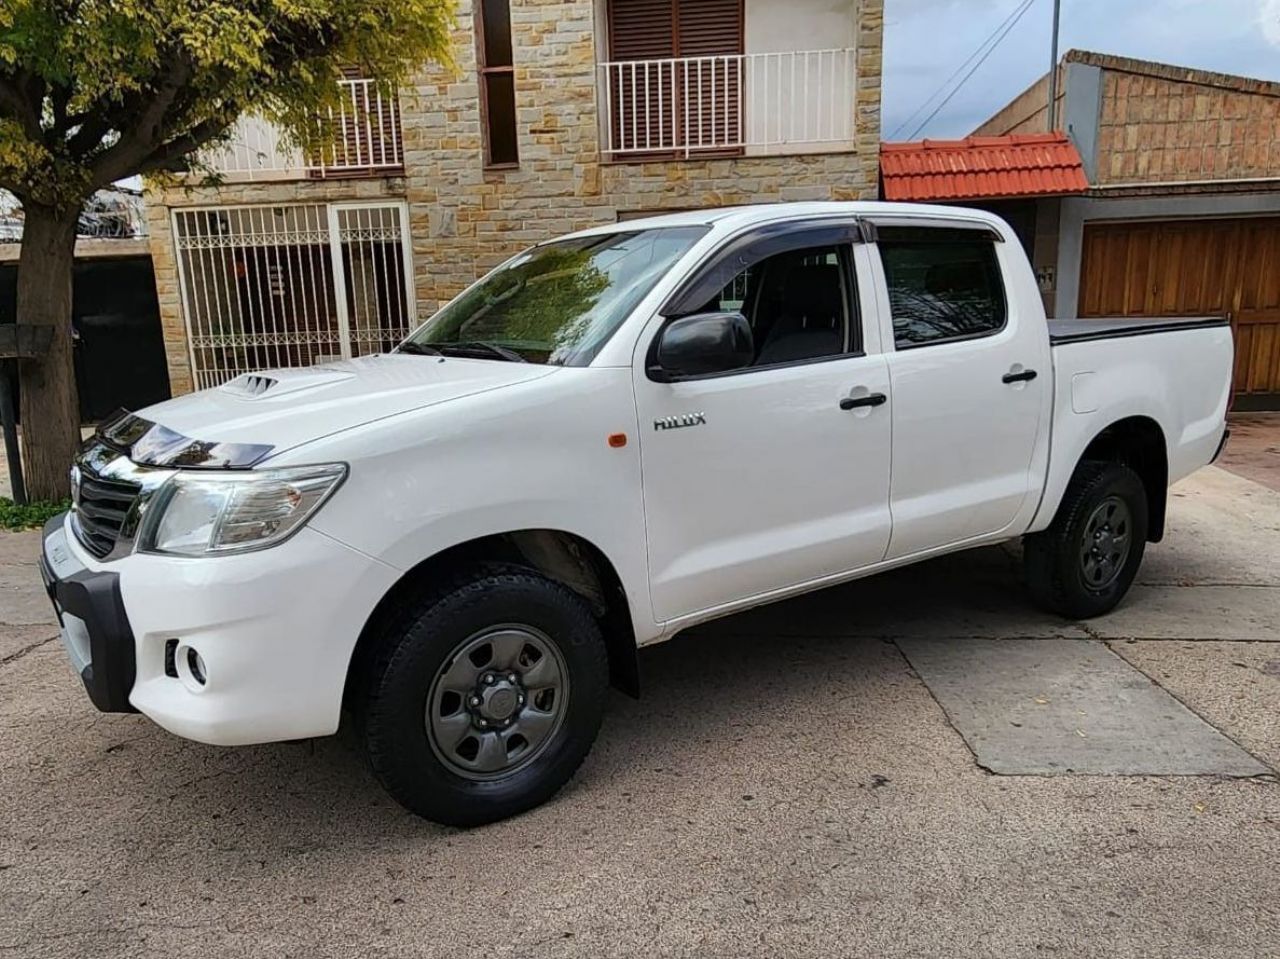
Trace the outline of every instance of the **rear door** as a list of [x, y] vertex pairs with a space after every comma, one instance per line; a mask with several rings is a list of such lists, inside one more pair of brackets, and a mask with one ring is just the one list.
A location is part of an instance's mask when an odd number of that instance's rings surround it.
[[855, 225], [740, 237], [731, 251], [691, 281], [708, 299], [687, 312], [740, 309], [752, 324], [757, 359], [748, 369], [673, 382], [657, 382], [648, 375], [646, 358], [665, 321], [656, 317], [642, 339], [634, 374], [640, 429], [652, 599], [658, 621], [667, 621], [881, 561], [889, 540], [889, 381], [875, 320], [874, 299], [858, 292], [872, 289], [866, 252], [854, 247]]
[[888, 302], [881, 302], [891, 320], [892, 345], [886, 352], [893, 398], [892, 489], [893, 536], [886, 557], [891, 559], [999, 532], [1011, 526], [1031, 493], [1040, 489], [1032, 474], [1032, 458], [1041, 424], [1047, 419], [1053, 379], [1047, 333], [1038, 301], [1005, 281], [1012, 272], [1035, 288], [1021, 249], [984, 225], [940, 225], [935, 221], [894, 220], [877, 224], [877, 257]]

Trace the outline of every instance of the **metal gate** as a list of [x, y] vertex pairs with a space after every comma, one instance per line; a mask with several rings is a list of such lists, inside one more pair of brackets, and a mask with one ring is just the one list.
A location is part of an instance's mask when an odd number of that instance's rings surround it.
[[406, 209], [404, 203], [345, 203], [199, 208], [174, 211], [174, 233], [182, 300], [196, 388], [213, 387], [243, 372], [275, 367], [303, 366], [389, 350], [409, 333], [415, 317]]

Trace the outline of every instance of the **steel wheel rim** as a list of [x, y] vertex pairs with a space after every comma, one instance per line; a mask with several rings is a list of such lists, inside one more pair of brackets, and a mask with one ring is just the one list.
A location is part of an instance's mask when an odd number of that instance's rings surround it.
[[425, 715], [427, 738], [435, 755], [453, 772], [472, 781], [487, 781], [507, 776], [532, 762], [545, 750], [564, 721], [569, 695], [569, 673], [561, 652], [546, 634], [525, 624], [504, 624], [479, 631], [458, 644], [436, 673], [427, 697]]
[[1084, 585], [1091, 590], [1102, 590], [1114, 583], [1125, 567], [1132, 545], [1132, 516], [1126, 503], [1117, 496], [1108, 496], [1094, 509], [1086, 523], [1081, 542], [1079, 570]]

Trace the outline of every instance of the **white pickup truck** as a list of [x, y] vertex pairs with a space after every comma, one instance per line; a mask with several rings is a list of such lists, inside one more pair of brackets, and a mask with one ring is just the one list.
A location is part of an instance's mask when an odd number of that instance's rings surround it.
[[1107, 613], [1130, 588], [1147, 543], [1162, 538], [1168, 485], [1214, 459], [1223, 442], [1234, 345], [1225, 319], [1047, 322], [1034, 276], [1011, 228], [992, 214], [956, 208], [857, 203], [776, 205], [686, 213], [601, 227], [535, 246], [506, 262], [439, 311], [391, 354], [250, 375], [104, 423], [73, 466], [74, 508], [46, 527], [41, 566], [71, 660], [98, 709], [141, 712], [176, 735], [229, 746], [334, 734], [345, 706], [352, 712], [376, 776], [405, 807], [441, 823], [482, 824], [542, 803], [573, 775], [596, 737], [609, 684], [638, 693], [636, 650], [704, 620], [949, 552], [1024, 537], [1028, 588], [1045, 607], [1073, 619]]

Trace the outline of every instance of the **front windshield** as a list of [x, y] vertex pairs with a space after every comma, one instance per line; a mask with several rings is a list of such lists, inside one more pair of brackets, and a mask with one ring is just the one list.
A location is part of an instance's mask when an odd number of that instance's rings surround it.
[[594, 235], [544, 243], [525, 251], [454, 299], [401, 344], [397, 352], [451, 355], [580, 367], [590, 363], [617, 328], [666, 271], [681, 256], [706, 232], [706, 227], [678, 227]]

